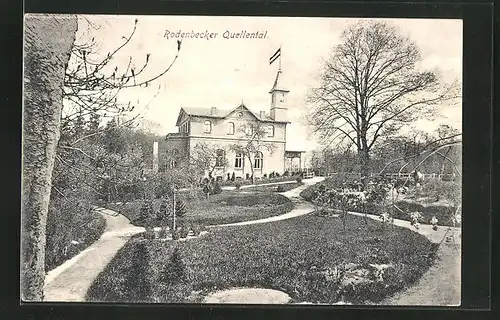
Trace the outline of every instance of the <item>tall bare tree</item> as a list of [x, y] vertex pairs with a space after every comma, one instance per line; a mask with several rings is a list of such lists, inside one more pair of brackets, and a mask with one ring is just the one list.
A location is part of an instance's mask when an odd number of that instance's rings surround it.
[[22, 195], [21, 256], [21, 296], [23, 300], [32, 301], [43, 301], [43, 290], [45, 271], [46, 222], [51, 190], [51, 180], [60, 132], [61, 115], [63, 103], [63, 87], [65, 72], [69, 59], [77, 28], [77, 20], [75, 16], [28, 15], [25, 19], [24, 93], [23, 128], [22, 181]]
[[247, 159], [250, 166], [252, 183], [255, 183], [255, 160], [257, 155], [262, 155], [262, 152], [266, 150], [271, 154], [276, 150], [276, 144], [265, 140], [268, 133], [266, 127], [257, 122], [253, 123], [250, 122], [240, 127], [238, 140], [235, 144], [231, 145], [231, 149], [236, 152], [242, 154], [245, 159]]
[[309, 122], [315, 132], [324, 140], [330, 142], [347, 143], [357, 149], [361, 172], [364, 177], [369, 174], [370, 151], [379, 138], [389, 136], [396, 132], [404, 125], [426, 114], [431, 114], [435, 108], [444, 102], [458, 97], [458, 83], [443, 84], [437, 71], [433, 70], [420, 70], [421, 55], [416, 44], [408, 38], [401, 34], [397, 28], [384, 22], [365, 21], [349, 27], [341, 33], [341, 43], [335, 47], [322, 72], [319, 86], [311, 90], [308, 99], [314, 106], [308, 116]]

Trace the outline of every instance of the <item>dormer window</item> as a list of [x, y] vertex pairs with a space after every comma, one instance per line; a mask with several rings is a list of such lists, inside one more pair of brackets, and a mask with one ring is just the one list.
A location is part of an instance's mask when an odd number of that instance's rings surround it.
[[206, 120], [204, 123], [204, 133], [211, 133], [212, 127], [212, 125], [210, 121]]
[[280, 102], [284, 102], [284, 93], [280, 93]]

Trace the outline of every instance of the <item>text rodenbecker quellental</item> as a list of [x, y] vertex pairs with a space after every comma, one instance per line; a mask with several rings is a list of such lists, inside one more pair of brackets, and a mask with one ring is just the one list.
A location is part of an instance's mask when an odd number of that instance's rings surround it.
[[263, 39], [267, 38], [267, 31], [254, 31], [250, 32], [245, 30], [237, 31], [231, 31], [227, 30], [221, 33], [219, 32], [212, 32], [208, 30], [202, 31], [193, 31], [195, 30], [187, 31], [179, 30], [173, 31], [166, 29], [164, 37], [168, 39], [205, 39], [207, 40], [220, 38], [229, 39]]

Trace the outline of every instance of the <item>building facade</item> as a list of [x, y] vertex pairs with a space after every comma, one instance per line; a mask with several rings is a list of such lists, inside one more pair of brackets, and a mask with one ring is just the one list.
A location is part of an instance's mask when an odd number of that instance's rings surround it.
[[[256, 113], [242, 103], [231, 110], [221, 110], [215, 107], [203, 108], [181, 107], [176, 124], [179, 132], [167, 134], [166, 139], [165, 153], [170, 167], [174, 167], [194, 157], [201, 150], [209, 150], [215, 153], [213, 167], [205, 171], [206, 176], [210, 172], [213, 177], [226, 177], [234, 174], [236, 178], [248, 178], [253, 172], [256, 178], [271, 174], [272, 172], [282, 174], [285, 170], [285, 166], [290, 154], [286, 152], [286, 130], [289, 123], [287, 115], [287, 94], [290, 92], [281, 85], [282, 77], [282, 71], [278, 70], [274, 84], [269, 93], [271, 100], [269, 109]], [[245, 155], [244, 149], [251, 149], [250, 158]]]

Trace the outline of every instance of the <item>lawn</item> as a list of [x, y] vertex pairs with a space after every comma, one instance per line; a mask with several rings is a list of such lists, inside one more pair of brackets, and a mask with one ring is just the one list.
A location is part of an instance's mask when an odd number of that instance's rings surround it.
[[[293, 302], [335, 303], [341, 300], [357, 304], [377, 302], [413, 284], [429, 267], [434, 259], [436, 247], [423, 236], [412, 231], [392, 225], [384, 225], [380, 222], [349, 215], [345, 231], [341, 219], [320, 217], [312, 214], [278, 222], [227, 228], [213, 228], [208, 235], [187, 241], [173, 241], [145, 240], [140, 235], [130, 240], [101, 274], [96, 279], [87, 294], [87, 301], [117, 301], [130, 302], [137, 301], [160, 302], [200, 302], [205, 295], [213, 291], [235, 287], [255, 287], [281, 290], [290, 295]], [[370, 281], [349, 285], [342, 282], [344, 278], [332, 277], [333, 270], [341, 270], [369, 268], [370, 264], [390, 266], [383, 275], [383, 281]], [[174, 247], [178, 248], [182, 261], [175, 264], [170, 263]], [[137, 257], [142, 257], [143, 262], [138, 262]]]
[[[283, 214], [291, 211], [295, 205], [287, 198], [279, 194], [274, 194], [258, 192], [228, 191], [224, 191], [220, 194], [212, 195], [207, 199], [205, 196], [195, 197], [180, 194], [180, 198], [185, 200], [187, 211], [182, 220], [187, 223], [195, 223], [203, 225], [210, 225], [232, 223], [265, 218]], [[121, 205], [108, 205], [109, 209], [116, 210], [126, 216], [129, 220], [133, 221], [138, 214], [141, 205], [141, 201], [137, 201]], [[158, 209], [160, 200], [154, 200], [155, 209]]]

